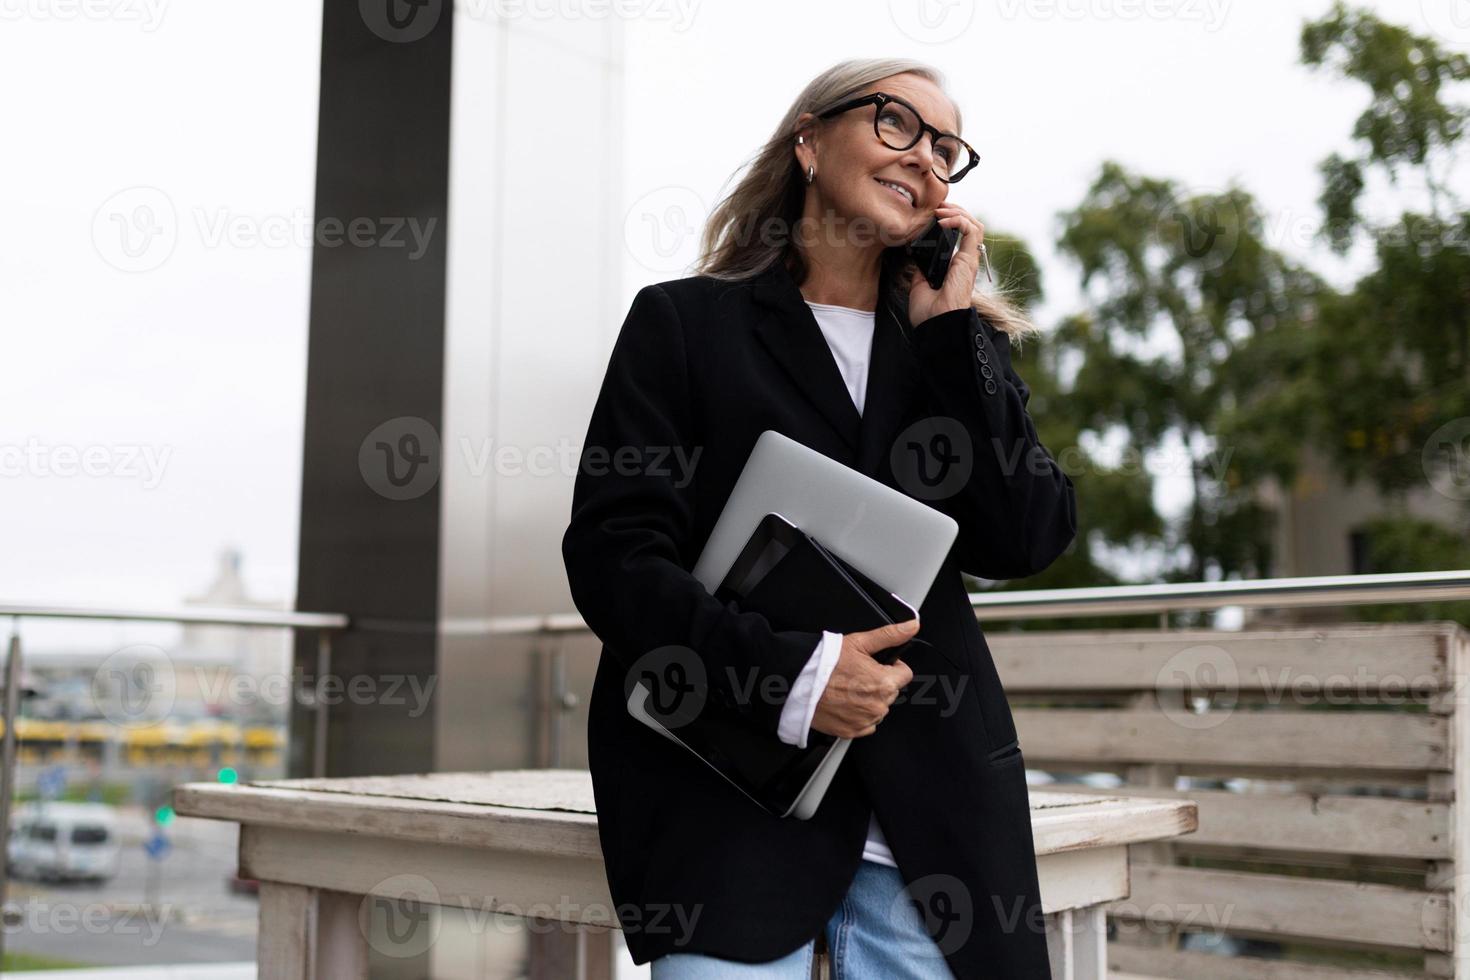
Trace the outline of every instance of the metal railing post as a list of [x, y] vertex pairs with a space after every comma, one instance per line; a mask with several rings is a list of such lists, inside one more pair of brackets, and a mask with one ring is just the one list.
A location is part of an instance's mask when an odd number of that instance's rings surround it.
[[314, 724], [312, 774], [314, 778], [325, 778], [327, 774], [327, 744], [329, 728], [329, 706], [322, 694], [324, 683], [330, 672], [332, 655], [330, 630], [323, 629], [318, 631], [316, 685], [313, 702], [314, 712]]
[[4, 972], [5, 938], [5, 916], [8, 909], [8, 895], [10, 815], [14, 786], [20, 693], [21, 646], [18, 619], [13, 625], [8, 645], [4, 669], [4, 726], [3, 739], [0, 743], [0, 837], [4, 842], [4, 853], [0, 855], [0, 972]]

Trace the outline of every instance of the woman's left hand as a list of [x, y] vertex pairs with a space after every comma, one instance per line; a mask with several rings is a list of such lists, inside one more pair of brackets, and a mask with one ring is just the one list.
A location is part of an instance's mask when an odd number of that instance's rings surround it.
[[940, 289], [934, 290], [921, 274], [914, 274], [909, 291], [909, 321], [917, 327], [927, 320], [942, 313], [969, 307], [980, 267], [980, 248], [984, 235], [984, 226], [965, 209], [951, 202], [943, 202], [936, 207], [935, 214], [942, 226], [959, 229], [962, 236]]

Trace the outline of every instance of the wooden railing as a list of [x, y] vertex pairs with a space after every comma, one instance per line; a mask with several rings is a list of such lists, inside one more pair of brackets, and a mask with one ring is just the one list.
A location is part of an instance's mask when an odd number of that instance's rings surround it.
[[[1012, 705], [1028, 768], [1055, 773], [1116, 773], [1124, 782], [1107, 793], [1184, 797], [1198, 802], [1199, 830], [1175, 842], [1135, 847], [1130, 897], [1110, 905], [1110, 966], [1117, 976], [1299, 980], [1309, 978], [1470, 977], [1470, 828], [1454, 803], [1470, 790], [1470, 633], [1455, 623], [1364, 624], [1220, 631], [989, 632], [989, 644]], [[1191, 931], [1250, 941], [1273, 958], [1219, 955], [1180, 947]], [[1097, 793], [1097, 778], [1076, 789]]]

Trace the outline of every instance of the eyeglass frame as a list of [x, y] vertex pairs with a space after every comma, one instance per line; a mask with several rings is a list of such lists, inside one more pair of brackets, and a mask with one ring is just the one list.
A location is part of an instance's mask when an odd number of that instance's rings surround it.
[[[942, 137], [954, 138], [969, 152], [970, 162], [956, 175], [946, 179], [930, 168], [936, 178], [947, 184], [957, 183], [979, 163], [980, 156], [971, 145], [956, 134], [942, 132], [927, 122], [913, 105], [902, 98], [883, 92], [875, 92], [845, 102], [817, 114], [818, 118], [825, 119], [867, 104], [875, 104], [873, 126], [875, 134], [884, 145], [892, 149], [908, 150], [917, 145], [926, 132], [931, 136], [931, 152], [935, 141]], [[914, 141], [906, 147], [894, 148], [884, 140], [878, 129], [878, 122], [884, 106], [890, 102], [897, 102], [913, 113], [919, 124], [918, 134]]]

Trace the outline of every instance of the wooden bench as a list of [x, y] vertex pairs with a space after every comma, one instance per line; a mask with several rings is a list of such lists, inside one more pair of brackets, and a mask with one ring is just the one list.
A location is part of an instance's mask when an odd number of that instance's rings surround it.
[[[610, 977], [612, 961], [609, 929], [618, 926], [606, 884], [589, 776], [585, 770], [546, 769], [490, 772], [182, 784], [173, 791], [174, 809], [181, 815], [239, 822], [239, 875], [260, 881], [258, 960], [261, 975], [281, 980], [366, 978], [370, 948], [391, 956], [396, 945], [425, 942], [416, 928], [385, 934], [380, 906], [406, 902], [411, 925], [425, 904], [565, 923], [561, 936], [533, 936], [531, 977]], [[1196, 827], [1195, 805], [1187, 800], [1032, 791], [1033, 831], [1056, 978], [1100, 980], [1107, 974], [1104, 903], [1128, 896], [1128, 846], [1170, 839]]]

